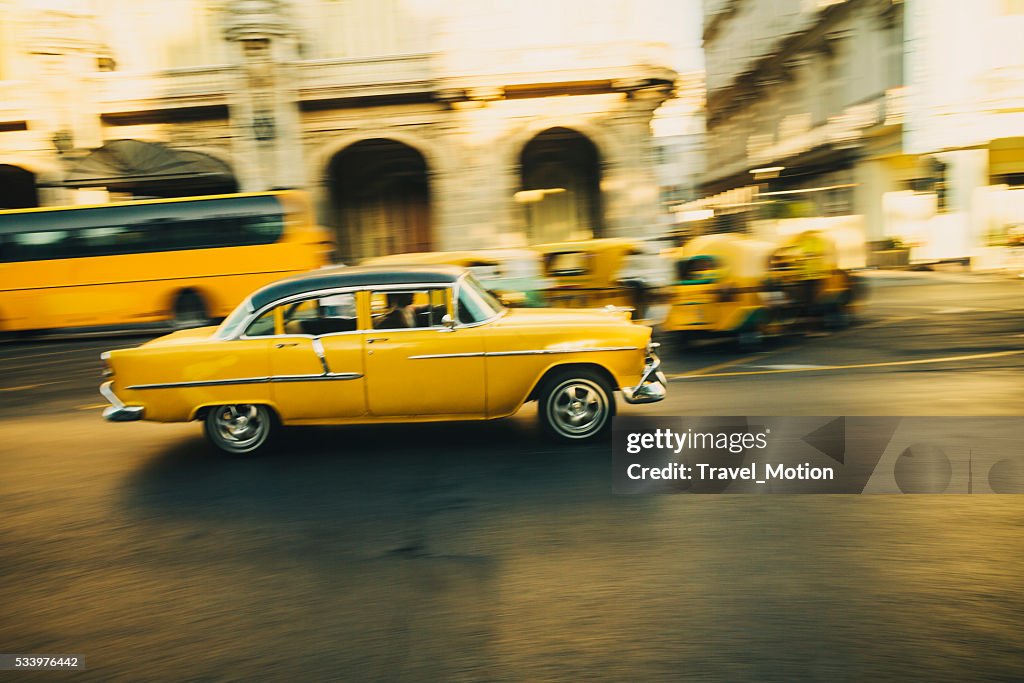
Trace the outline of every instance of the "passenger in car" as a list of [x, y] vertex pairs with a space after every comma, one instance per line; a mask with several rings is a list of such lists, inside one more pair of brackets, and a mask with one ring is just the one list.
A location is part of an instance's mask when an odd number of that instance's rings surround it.
[[397, 292], [387, 294], [387, 300], [390, 311], [376, 322], [376, 329], [400, 329], [417, 327], [416, 310], [413, 305], [414, 294], [407, 292]]

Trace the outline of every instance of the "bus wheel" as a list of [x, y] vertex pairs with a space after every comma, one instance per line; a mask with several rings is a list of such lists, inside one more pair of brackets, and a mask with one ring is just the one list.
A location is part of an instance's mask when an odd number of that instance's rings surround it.
[[180, 293], [176, 298], [174, 308], [173, 327], [178, 330], [206, 326], [210, 320], [203, 298], [196, 291], [187, 290]]

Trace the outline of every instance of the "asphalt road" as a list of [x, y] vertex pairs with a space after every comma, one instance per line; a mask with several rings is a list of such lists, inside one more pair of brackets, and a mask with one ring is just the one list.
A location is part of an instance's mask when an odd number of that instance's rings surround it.
[[[276, 680], [456, 681], [555, 680], [1024, 680], [1024, 578], [1024, 503], [1017, 496], [611, 496], [607, 446], [556, 448], [541, 441], [531, 413], [491, 424], [299, 429], [284, 452], [254, 460], [226, 461], [207, 448], [197, 425], [107, 424], [100, 420], [98, 351], [142, 341], [126, 337], [22, 342], [0, 346], [0, 653], [81, 653], [89, 670], [77, 673], [0, 673], [0, 680], [167, 681]], [[840, 333], [773, 342], [763, 353], [743, 355], [722, 344], [683, 351], [667, 342], [663, 355], [671, 381], [669, 399], [655, 407], [628, 407], [623, 412], [691, 415], [1024, 415], [1024, 282], [952, 273], [876, 276], [874, 294], [856, 326]]]

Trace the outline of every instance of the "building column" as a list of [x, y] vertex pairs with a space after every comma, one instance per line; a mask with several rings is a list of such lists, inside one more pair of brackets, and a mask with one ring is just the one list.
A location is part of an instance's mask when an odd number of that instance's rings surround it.
[[224, 36], [231, 44], [235, 69], [230, 90], [229, 106], [232, 129], [232, 150], [240, 186], [243, 191], [260, 191], [272, 189], [302, 187], [305, 183], [296, 80], [296, 75], [289, 64], [297, 57], [296, 39], [282, 0], [234, 0], [229, 3], [225, 17]]
[[884, 240], [887, 236], [883, 203], [883, 196], [893, 188], [886, 159], [863, 159], [854, 166], [853, 175], [855, 186], [853, 190], [854, 200], [854, 214], [863, 216], [865, 237], [868, 242]]
[[499, 154], [495, 154], [495, 143], [504, 129], [505, 120], [488, 108], [497, 106], [495, 94], [471, 92], [451, 103], [444, 122], [445, 131], [440, 137], [444, 155], [431, 178], [432, 199], [435, 209], [435, 247], [440, 250], [481, 249], [525, 245], [525, 235], [517, 236], [518, 223], [514, 212], [519, 208], [512, 196], [518, 187], [518, 167]]
[[946, 186], [946, 211], [956, 216], [954, 224], [957, 232], [956, 238], [953, 244], [959, 251], [960, 256], [976, 256], [981, 248], [985, 246], [985, 230], [982, 207], [976, 205], [980, 200], [977, 190], [989, 185], [989, 149], [970, 149], [941, 153], [936, 155], [946, 166], [945, 182]]
[[[32, 118], [27, 124], [35, 147], [33, 156], [40, 157], [46, 165], [63, 169], [61, 180], [71, 165], [90, 150], [102, 145], [102, 129], [96, 109], [93, 90], [87, 81], [88, 75], [96, 72], [98, 56], [105, 53], [102, 45], [96, 41], [95, 18], [91, 14], [80, 12], [45, 10], [35, 17], [25, 37], [24, 49], [31, 58], [33, 88], [29, 89], [26, 109]], [[42, 188], [39, 195], [40, 205], [73, 203], [72, 193], [65, 187]]]
[[654, 111], [670, 94], [664, 86], [629, 89], [623, 109], [609, 118], [609, 126], [623, 143], [614, 150], [606, 151], [612, 158], [602, 160], [602, 178], [601, 185], [607, 236], [624, 237], [652, 237], [658, 235], [661, 228], [659, 219], [660, 203], [659, 186], [654, 170], [654, 150], [653, 135], [650, 126]]

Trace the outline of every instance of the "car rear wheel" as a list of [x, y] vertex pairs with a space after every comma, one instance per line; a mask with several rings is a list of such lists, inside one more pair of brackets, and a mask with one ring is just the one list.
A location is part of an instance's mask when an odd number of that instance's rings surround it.
[[213, 406], [207, 413], [204, 421], [205, 433], [212, 444], [225, 453], [232, 455], [250, 455], [266, 449], [278, 428], [276, 416], [267, 406], [255, 404]]
[[542, 427], [547, 434], [563, 441], [581, 441], [601, 436], [608, 428], [615, 411], [614, 394], [602, 376], [593, 371], [582, 369], [556, 375], [546, 381], [539, 394], [539, 416]]

